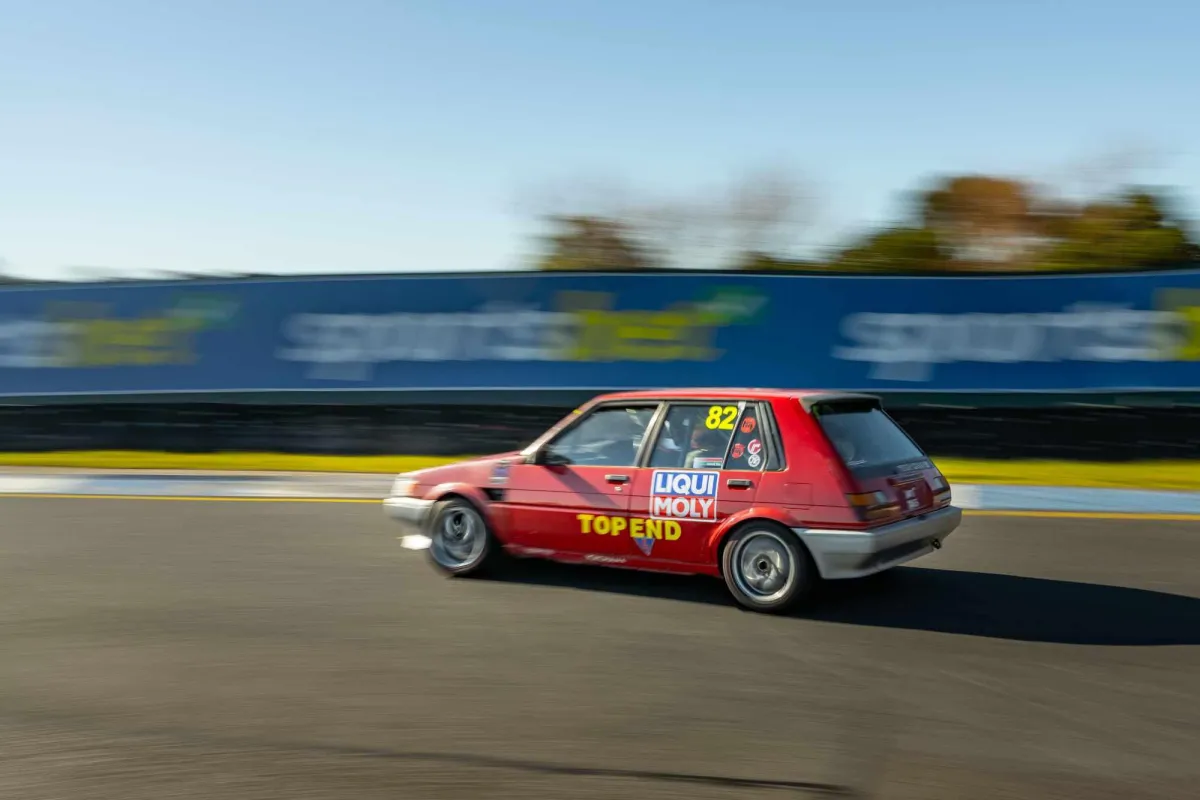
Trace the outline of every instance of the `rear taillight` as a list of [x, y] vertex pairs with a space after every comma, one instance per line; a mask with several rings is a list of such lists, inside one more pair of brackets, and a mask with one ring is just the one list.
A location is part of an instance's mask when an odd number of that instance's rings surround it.
[[881, 491], [874, 491], [847, 495], [847, 499], [858, 515], [861, 520], [869, 522], [899, 516], [900, 512], [900, 506]]
[[930, 481], [930, 485], [933, 493], [933, 502], [935, 506], [941, 506], [948, 505], [951, 501], [951, 490], [949, 485], [945, 478], [939, 473], [934, 476]]

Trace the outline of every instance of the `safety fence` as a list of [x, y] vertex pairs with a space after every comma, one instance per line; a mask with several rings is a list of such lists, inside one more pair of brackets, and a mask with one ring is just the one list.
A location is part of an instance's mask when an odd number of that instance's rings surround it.
[[[348, 406], [181, 404], [146, 405], [115, 405], [0, 407], [0, 451], [97, 450], [140, 450], [190, 452], [257, 451], [309, 454], [370, 454], [460, 455], [496, 452], [522, 447], [569, 411], [567, 407], [444, 406]], [[925, 408], [893, 409], [892, 414], [934, 455], [970, 458], [1042, 458], [1092, 460], [1187, 459], [1200, 455], [1200, 408], [1125, 409], [1077, 407], [1054, 409], [1021, 408], [951, 409]]]
[[267, 450], [286, 452], [458, 454], [510, 448], [525, 443], [571, 407], [602, 391], [648, 387], [753, 386], [855, 390], [878, 393], [907, 427], [936, 454], [977, 457], [1194, 458], [1200, 447], [1200, 328], [1200, 270], [1110, 275], [919, 277], [665, 273], [364, 276], [0, 287], [0, 403], [0, 450], [96, 449]]

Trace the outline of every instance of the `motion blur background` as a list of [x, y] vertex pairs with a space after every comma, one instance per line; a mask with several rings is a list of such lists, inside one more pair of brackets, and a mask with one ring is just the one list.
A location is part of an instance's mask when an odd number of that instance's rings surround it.
[[[1200, 2], [839, 0], [0, 0], [0, 799], [49, 800], [509, 798], [513, 800], [818, 797], [918, 800], [1195, 798], [1200, 697], [1200, 495], [1136, 490], [1200, 488], [1200, 102]], [[382, 513], [379, 500], [400, 470], [524, 445], [578, 404], [608, 389], [708, 385], [874, 391], [947, 472], [965, 520], [943, 549], [879, 577], [833, 586], [806, 612], [786, 618], [740, 613], [717, 581], [527, 561], [483, 580], [443, 580]]]
[[889, 3], [533, 2], [118, 2], [1, 3], [5, 41], [0, 58], [0, 382], [0, 450], [120, 449], [455, 454], [519, 446], [572, 406], [602, 390], [646, 386], [761, 385], [872, 390], [938, 455], [1103, 458], [1191, 457], [1200, 438], [1200, 250], [1195, 229], [1200, 111], [1189, 98], [1198, 71], [1189, 36], [1200, 13], [1185, 4], [1056, 3]]

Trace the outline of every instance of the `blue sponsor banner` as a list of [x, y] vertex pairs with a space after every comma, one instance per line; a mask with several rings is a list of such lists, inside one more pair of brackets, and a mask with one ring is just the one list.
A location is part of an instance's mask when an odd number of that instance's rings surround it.
[[1200, 389], [1200, 271], [1127, 275], [943, 278], [662, 274], [366, 277], [0, 288], [0, 396], [120, 393], [398, 390], [591, 389], [722, 385], [837, 388], [887, 392], [1048, 392]]

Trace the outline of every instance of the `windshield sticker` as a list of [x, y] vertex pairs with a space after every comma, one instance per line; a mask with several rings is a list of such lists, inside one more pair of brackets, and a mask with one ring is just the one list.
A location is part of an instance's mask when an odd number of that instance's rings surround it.
[[723, 464], [723, 458], [719, 457], [699, 457], [694, 459], [693, 466], [699, 469], [720, 469]]
[[761, 456], [757, 455], [750, 455], [747, 460], [747, 463], [750, 468], [755, 469], [759, 467], [761, 463]]
[[747, 452], [752, 455], [758, 455], [762, 449], [761, 440], [755, 439], [750, 441], [746, 447]]
[[732, 446], [730, 457], [735, 460], [742, 458], [745, 452], [744, 445], [737, 443]]
[[756, 427], [756, 421], [753, 417], [748, 417], [743, 420], [740, 430], [744, 434], [752, 434]]

